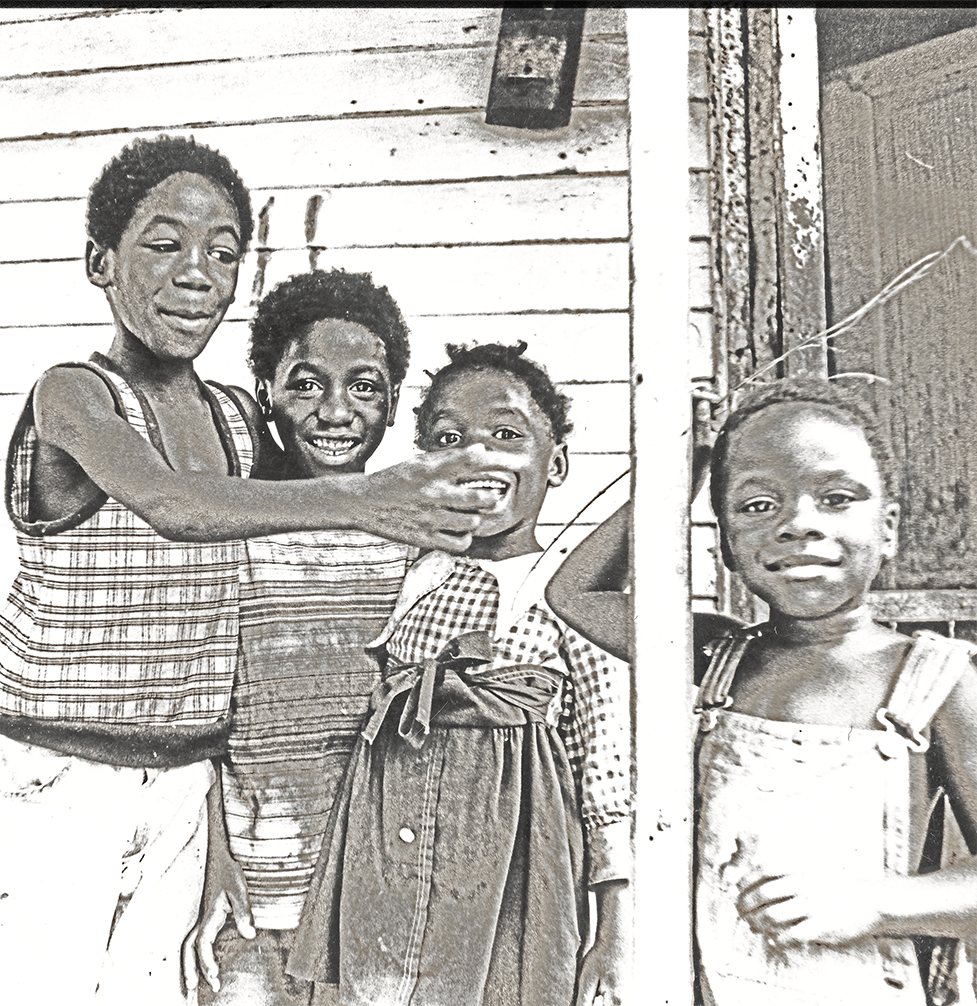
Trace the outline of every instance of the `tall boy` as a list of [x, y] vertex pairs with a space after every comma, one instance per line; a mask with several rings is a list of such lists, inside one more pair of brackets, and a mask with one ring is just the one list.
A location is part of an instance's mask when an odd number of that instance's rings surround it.
[[[224, 157], [191, 141], [162, 137], [134, 143], [108, 165], [89, 195], [86, 265], [90, 281], [105, 291], [116, 327], [108, 354], [46, 372], [34, 390], [12, 440], [8, 464], [8, 509], [18, 531], [22, 567], [0, 618], [0, 957], [6, 993], [21, 1001], [59, 1006], [89, 1001], [151, 1004], [184, 1002], [179, 976], [179, 945], [198, 913], [206, 835], [205, 795], [214, 777], [209, 758], [224, 751], [237, 644], [241, 537], [339, 525], [434, 542], [469, 532], [477, 519], [444, 507], [478, 505], [477, 494], [452, 486], [451, 467], [416, 462], [380, 473], [283, 484], [244, 481], [262, 437], [254, 404], [242, 391], [202, 385], [192, 367], [233, 300], [239, 264], [253, 229], [248, 191]], [[55, 954], [50, 930], [53, 919], [59, 928]]]
[[[379, 673], [375, 660], [363, 647], [379, 633], [393, 609], [408, 563], [408, 547], [357, 530], [291, 534], [250, 540], [242, 575], [241, 650], [233, 695], [229, 754], [222, 767], [224, 808], [231, 853], [243, 871], [258, 938], [243, 940], [236, 925], [226, 926], [217, 942], [220, 978], [209, 948], [226, 913], [221, 888], [235, 889], [235, 865], [222, 857], [223, 835], [214, 836], [199, 947], [202, 966], [217, 993], [201, 987], [200, 1002], [228, 1006], [246, 1001], [307, 1004], [311, 988], [284, 975], [284, 964], [311, 879], [330, 812]], [[407, 327], [393, 298], [366, 275], [335, 271], [300, 274], [279, 285], [261, 302], [252, 323], [251, 364], [259, 384], [259, 401], [276, 426], [285, 449], [284, 459], [268, 477], [300, 479], [362, 471], [393, 420], [409, 356]], [[234, 912], [242, 922], [247, 910], [241, 893]]]

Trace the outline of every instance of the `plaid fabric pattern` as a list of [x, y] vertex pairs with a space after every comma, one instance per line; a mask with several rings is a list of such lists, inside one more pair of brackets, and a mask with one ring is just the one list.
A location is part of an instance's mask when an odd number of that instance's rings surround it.
[[229, 753], [223, 769], [224, 805], [230, 848], [245, 874], [256, 924], [261, 928], [290, 929], [297, 925], [322, 842], [327, 820], [379, 676], [378, 662], [363, 649], [389, 619], [407, 568], [409, 547], [356, 531], [329, 531], [283, 535], [246, 541], [241, 574], [241, 649], [233, 695]]
[[[36, 457], [37, 438], [29, 401], [11, 444], [8, 462], [7, 506], [18, 527], [20, 570], [0, 616], [0, 713], [27, 717], [108, 724], [174, 726], [210, 723], [227, 714], [237, 652], [240, 542], [184, 543], [168, 541], [117, 501], [100, 497], [85, 511], [57, 522], [29, 523], [30, 485]], [[250, 472], [253, 446], [250, 432], [235, 403], [218, 388], [208, 389], [231, 469], [245, 476]], [[122, 378], [103, 368], [88, 364], [114, 390], [128, 422], [149, 441], [148, 418], [138, 399]]]
[[494, 667], [528, 663], [559, 671], [565, 678], [560, 726], [568, 755], [580, 787], [583, 820], [588, 830], [628, 819], [630, 802], [630, 721], [629, 676], [625, 665], [564, 626], [543, 602], [535, 603], [502, 632], [496, 624], [500, 593], [495, 577], [472, 560], [458, 557], [453, 571], [442, 585], [419, 600], [394, 629], [386, 648], [398, 661], [415, 662], [437, 655], [451, 639], [465, 632], [487, 630], [495, 641]]

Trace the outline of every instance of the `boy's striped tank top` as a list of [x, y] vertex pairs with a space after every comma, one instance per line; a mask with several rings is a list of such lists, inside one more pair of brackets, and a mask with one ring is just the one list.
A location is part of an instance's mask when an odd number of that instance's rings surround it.
[[[128, 508], [100, 492], [75, 512], [55, 521], [30, 521], [30, 490], [38, 443], [30, 396], [7, 453], [7, 510], [17, 529], [21, 567], [0, 616], [0, 734], [113, 764], [160, 765], [184, 764], [220, 753], [225, 741], [238, 642], [240, 541], [202, 543], [168, 541]], [[225, 388], [200, 383], [228, 458], [228, 475], [249, 476], [256, 442], [243, 414]], [[97, 363], [75, 364], [100, 376], [114, 397], [117, 411], [138, 433], [163, 453], [152, 409], [102, 358]]]

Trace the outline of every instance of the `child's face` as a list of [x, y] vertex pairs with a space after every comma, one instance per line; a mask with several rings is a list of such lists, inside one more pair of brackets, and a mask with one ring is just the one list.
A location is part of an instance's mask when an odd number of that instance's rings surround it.
[[831, 408], [807, 403], [780, 403], [754, 415], [731, 435], [725, 471], [726, 483], [720, 522], [731, 567], [741, 574], [748, 587], [770, 605], [772, 611], [799, 618], [812, 618], [857, 607], [884, 559], [895, 554], [898, 507], [887, 501], [882, 477], [863, 431]]
[[162, 360], [193, 360], [202, 352], [233, 301], [242, 249], [238, 213], [224, 189], [201, 175], [183, 172], [166, 177], [139, 202], [116, 248], [89, 254], [89, 279], [105, 289], [120, 323], [154, 355]]
[[291, 465], [309, 478], [327, 474], [363, 472], [365, 464], [381, 442], [386, 427], [393, 424], [399, 388], [392, 388], [385, 347], [381, 340], [363, 325], [339, 319], [326, 319], [313, 323], [304, 333], [288, 345], [271, 381], [262, 383], [270, 402], [271, 412]]
[[[567, 446], [554, 441], [547, 418], [533, 400], [526, 384], [509, 374], [493, 370], [463, 372], [450, 378], [441, 388], [431, 411], [430, 431], [420, 445], [427, 452], [451, 447], [472, 448], [473, 470], [466, 484], [495, 490], [499, 500], [490, 511], [483, 513], [477, 535], [478, 539], [504, 536], [505, 545], [495, 557], [501, 558], [536, 549], [535, 524], [548, 487], [561, 485], [567, 473]], [[478, 448], [493, 452], [483, 456]]]

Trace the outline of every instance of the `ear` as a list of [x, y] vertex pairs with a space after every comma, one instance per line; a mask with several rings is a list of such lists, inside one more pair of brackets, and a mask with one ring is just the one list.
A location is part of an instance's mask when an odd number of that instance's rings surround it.
[[262, 414], [266, 421], [271, 419], [273, 410], [273, 404], [270, 391], [269, 382], [263, 378], [256, 381], [256, 398]]
[[898, 546], [898, 532], [900, 513], [900, 506], [894, 502], [887, 505], [883, 519], [883, 543], [882, 554], [884, 558], [892, 558], [897, 554]]
[[93, 241], [89, 240], [86, 245], [85, 259], [87, 276], [90, 283], [103, 289], [112, 284], [112, 264], [113, 253], [111, 249], [103, 249]]
[[391, 391], [389, 400], [386, 425], [391, 428], [394, 424], [397, 410], [399, 404], [400, 386], [398, 386]]
[[566, 444], [560, 444], [555, 447], [551, 457], [548, 475], [548, 486], [553, 487], [557, 487], [563, 484], [567, 476], [569, 468], [568, 449]]

